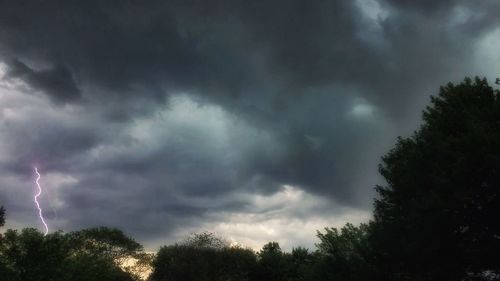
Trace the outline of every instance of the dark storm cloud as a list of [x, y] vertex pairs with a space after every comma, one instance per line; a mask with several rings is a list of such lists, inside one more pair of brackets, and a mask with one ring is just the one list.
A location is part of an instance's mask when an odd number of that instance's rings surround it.
[[402, 0], [386, 0], [386, 2], [396, 7], [400, 8], [414, 11], [416, 10], [420, 12], [426, 12], [430, 13], [438, 11], [441, 9], [448, 9], [452, 8], [458, 3], [462, 3], [467, 1], [444, 0], [439, 1], [425, 0], [420, 1]]
[[56, 101], [67, 101], [79, 98], [80, 92], [73, 77], [71, 72], [65, 67], [61, 65], [57, 65], [50, 68], [38, 71], [32, 69], [25, 64], [18, 60], [14, 59], [10, 64], [10, 68], [8, 73], [8, 77], [20, 78], [36, 89], [44, 91]]
[[[72, 221], [59, 225], [66, 228], [104, 224], [120, 226], [144, 237], [153, 237], [201, 222], [214, 212], [259, 211], [249, 198], [253, 195], [271, 196], [282, 191], [284, 185], [291, 185], [334, 202], [333, 206], [351, 206], [369, 210], [373, 194], [372, 186], [377, 183], [376, 166], [379, 158], [392, 144], [396, 135], [410, 133], [416, 126], [420, 111], [439, 85], [470, 75], [478, 40], [499, 26], [500, 4], [496, 1], [347, 1], [192, 1], [0, 1], [0, 58], [7, 66], [5, 79], [20, 79], [37, 92], [28, 98], [21, 94], [10, 97], [4, 111], [3, 133], [6, 140], [1, 170], [20, 177], [34, 161], [42, 162], [47, 173], [65, 173], [72, 176], [62, 195], [63, 207]], [[38, 91], [48, 96], [53, 103], [44, 102]]]

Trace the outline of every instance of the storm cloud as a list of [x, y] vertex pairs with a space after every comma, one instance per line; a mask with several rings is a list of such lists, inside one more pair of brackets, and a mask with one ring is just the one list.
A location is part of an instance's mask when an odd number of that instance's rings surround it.
[[97, 225], [118, 226], [152, 247], [174, 240], [191, 231], [212, 230], [255, 246], [269, 240], [277, 240], [287, 245], [313, 245], [315, 229], [369, 219], [374, 185], [383, 182], [376, 172], [379, 159], [394, 143], [396, 136], [409, 134], [417, 128], [421, 110], [440, 85], [471, 75], [481, 75], [493, 79], [500, 67], [500, 22], [498, 1], [403, 1], [379, 0], [294, 1], [192, 1], [0, 1], [0, 203], [6, 205], [10, 227], [37, 226], [31, 205], [32, 165], [39, 165], [48, 194], [43, 198], [51, 225], [67, 230]]

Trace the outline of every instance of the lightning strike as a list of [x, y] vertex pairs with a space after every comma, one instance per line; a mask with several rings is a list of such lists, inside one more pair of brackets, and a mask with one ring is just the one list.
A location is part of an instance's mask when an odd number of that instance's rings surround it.
[[48, 226], [45, 221], [44, 219], [42, 210], [38, 201], [38, 197], [41, 195], [42, 191], [42, 189], [39, 183], [41, 176], [37, 169], [37, 167], [34, 167], [35, 172], [37, 175], [36, 182], [37, 188], [38, 186], [38, 191], [35, 195], [34, 197], [34, 201], [38, 209], [38, 211], [39, 217], [44, 226], [45, 230], [44, 235], [47, 235], [48, 233]]

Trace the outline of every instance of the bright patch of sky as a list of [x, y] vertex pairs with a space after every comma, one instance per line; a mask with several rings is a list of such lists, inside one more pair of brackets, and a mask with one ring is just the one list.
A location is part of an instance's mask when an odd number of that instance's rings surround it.
[[489, 81], [494, 81], [496, 77], [500, 77], [500, 48], [499, 50], [500, 42], [500, 28], [497, 28], [485, 34], [476, 44], [475, 60], [476, 64], [475, 67], [477, 70], [477, 75], [481, 75], [487, 77]]
[[380, 5], [380, 3], [375, 0], [356, 0], [355, 4], [359, 11], [362, 17], [361, 25], [357, 33], [357, 37], [362, 41], [375, 47], [384, 47], [387, 43], [383, 36], [383, 28], [381, 24], [389, 15], [389, 12]]

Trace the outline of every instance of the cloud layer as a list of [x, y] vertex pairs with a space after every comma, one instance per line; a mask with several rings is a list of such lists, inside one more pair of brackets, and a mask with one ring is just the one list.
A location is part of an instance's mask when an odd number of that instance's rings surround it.
[[192, 1], [85, 1], [78, 4], [61, 1], [0, 1], [0, 203], [7, 207], [10, 227], [37, 226], [31, 202], [32, 166], [39, 165], [48, 194], [43, 198], [52, 227], [68, 230], [103, 224], [121, 227], [152, 247], [178, 238], [188, 232], [209, 229], [255, 246], [268, 240], [278, 240], [287, 245], [300, 244], [312, 246], [316, 228], [369, 219], [374, 185], [381, 182], [376, 172], [379, 157], [390, 148], [396, 135], [409, 133], [417, 127], [420, 111], [439, 85], [475, 74], [493, 78], [500, 66], [497, 48], [500, 26], [498, 1], [418, 1], [363, 0], [349, 1]]

